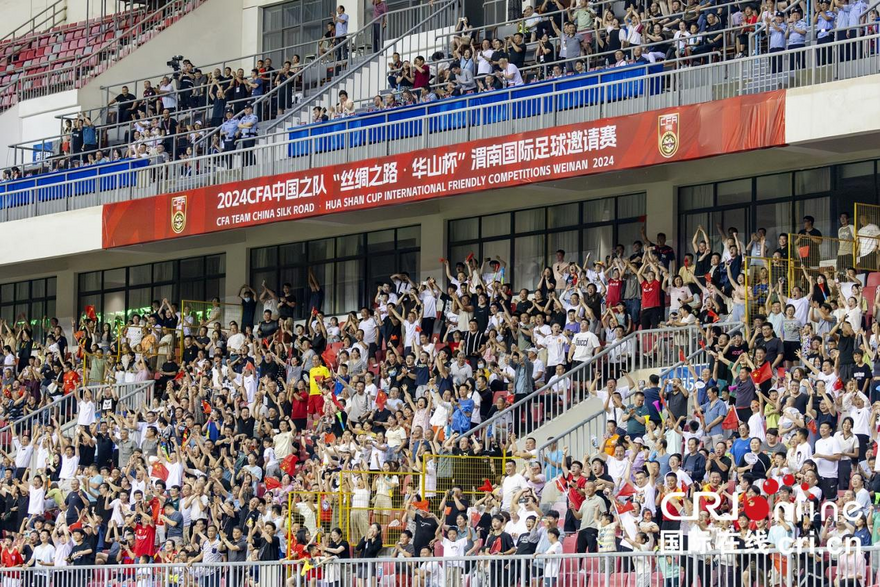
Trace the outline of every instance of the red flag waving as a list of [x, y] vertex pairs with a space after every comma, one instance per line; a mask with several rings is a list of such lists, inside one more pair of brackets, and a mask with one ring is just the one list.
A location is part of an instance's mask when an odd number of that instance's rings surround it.
[[423, 500], [421, 501], [416, 501], [412, 503], [413, 507], [420, 510], [427, 512], [429, 508], [429, 501], [427, 500]]
[[751, 372], [751, 377], [755, 385], [759, 385], [772, 378], [772, 371], [770, 363], [766, 360], [761, 366]]
[[96, 309], [94, 305], [86, 305], [84, 311], [86, 315], [89, 319], [93, 321], [97, 321]]
[[634, 505], [632, 502], [622, 503], [616, 503], [615, 505], [617, 509], [617, 514], [623, 514], [634, 510]]
[[167, 481], [169, 474], [167, 468], [160, 462], [156, 462], [153, 466], [151, 470], [151, 476], [161, 479], [163, 481]]
[[483, 485], [477, 489], [477, 491], [484, 492], [491, 492], [493, 491], [493, 487], [489, 479], [485, 479]]
[[739, 422], [737, 415], [736, 410], [732, 408], [730, 408], [726, 416], [722, 422], [722, 430], [735, 430], [738, 428]]
[[679, 351], [679, 361], [681, 362], [685, 362], [686, 360], [686, 356], [683, 350], [681, 348]]
[[295, 470], [295, 466], [298, 461], [298, 457], [292, 454], [290, 454], [281, 461], [280, 466], [281, 470], [291, 476], [294, 476]]
[[617, 495], [618, 498], [621, 498], [631, 496], [636, 493], [635, 489], [632, 484], [627, 482], [623, 486]]
[[818, 428], [816, 422], [816, 421], [811, 419], [808, 423], [807, 426], [808, 430], [813, 434], [818, 434]]
[[379, 411], [385, 410], [384, 409], [388, 398], [386, 393], [382, 390], [379, 390], [376, 397], [376, 405]]
[[273, 477], [266, 477], [264, 481], [266, 489], [270, 490], [281, 487], [281, 483], [277, 478]]

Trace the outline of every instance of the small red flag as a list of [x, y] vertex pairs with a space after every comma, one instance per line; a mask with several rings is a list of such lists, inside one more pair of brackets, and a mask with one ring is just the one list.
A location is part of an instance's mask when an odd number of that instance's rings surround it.
[[423, 500], [421, 501], [416, 501], [412, 503], [413, 507], [420, 510], [427, 512], [429, 508], [429, 501], [427, 500]]
[[704, 276], [704, 278], [706, 282], [710, 282], [712, 281], [711, 272], [707, 272]]
[[512, 393], [508, 393], [505, 399], [506, 399], [507, 404], [510, 405], [514, 403], [514, 396]]
[[722, 423], [722, 430], [735, 430], [738, 428], [739, 422], [737, 414], [735, 409], [730, 408], [727, 414]]
[[786, 372], [784, 367], [778, 367], [777, 370], [777, 378], [780, 379], [784, 379]]
[[88, 318], [93, 321], [97, 321], [96, 309], [94, 305], [85, 305], [85, 313]]
[[469, 262], [473, 260], [474, 258], [474, 253], [472, 252], [466, 257], [466, 261]]
[[718, 314], [712, 310], [710, 308], [707, 312], [707, 317], [708, 315], [713, 323], [718, 322], [719, 318]]
[[83, 526], [81, 521], [78, 521], [68, 526], [68, 530], [72, 532], [73, 531], [78, 529], [82, 529]]
[[618, 494], [618, 497], [627, 497], [635, 494], [636, 493], [635, 489], [632, 484], [627, 482], [623, 486]]
[[281, 461], [280, 466], [281, 470], [291, 476], [294, 476], [295, 470], [295, 466], [298, 461], [298, 457], [292, 454], [290, 454]]
[[800, 257], [803, 259], [807, 258], [809, 255], [810, 249], [809, 245], [806, 245], [798, 247], [798, 252]]
[[379, 411], [385, 410], [384, 409], [388, 398], [386, 393], [382, 390], [379, 390], [376, 397], [376, 405]]
[[818, 434], [818, 428], [815, 420], [810, 420], [807, 425], [808, 430], [813, 434]]
[[700, 348], [706, 348], [706, 343], [704, 340], [700, 340], [698, 344], [699, 344]]
[[160, 462], [156, 462], [153, 466], [151, 470], [151, 476], [161, 479], [163, 481], [167, 481], [169, 473], [166, 467]]
[[620, 515], [634, 510], [634, 506], [632, 502], [628, 502], [623, 504], [617, 503], [615, 504], [617, 509], [617, 513]]
[[267, 490], [270, 490], [281, 487], [281, 483], [277, 478], [273, 477], [266, 477], [264, 481], [265, 486]]
[[[489, 479], [485, 479], [483, 485], [477, 489], [477, 491], [486, 492], [493, 492], [493, 487]], [[560, 487], [560, 491], [564, 491], [564, 485]], [[561, 479], [557, 480], [557, 486], [559, 486]]]
[[686, 361], [686, 357], [684, 352], [681, 348], [679, 351], [679, 360], [680, 362], [684, 362]]
[[766, 381], [770, 380], [772, 377], [772, 371], [770, 363], [766, 360], [762, 365], [751, 373], [751, 377], [755, 385], [759, 385]]
[[182, 380], [184, 377], [184, 373], [183, 371], [179, 371], [175, 376], [174, 379], [175, 381]]

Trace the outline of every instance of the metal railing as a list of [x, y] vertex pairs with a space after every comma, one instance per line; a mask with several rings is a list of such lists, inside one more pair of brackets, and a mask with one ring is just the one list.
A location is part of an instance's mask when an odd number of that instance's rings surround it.
[[0, 48], [7, 43], [16, 41], [33, 33], [39, 33], [56, 26], [65, 22], [67, 4], [67, 0], [57, 0], [33, 16], [24, 23], [0, 38]]
[[156, 33], [197, 8], [207, 0], [170, 0], [161, 7], [145, 15], [126, 30], [123, 34], [93, 48], [91, 54], [84, 56], [71, 65], [59, 68], [53, 68], [51, 72], [21, 76], [11, 84], [15, 85], [14, 94], [19, 101], [48, 95], [58, 92], [82, 87], [86, 82], [152, 39]]
[[[64, 430], [67, 425], [76, 421], [77, 409], [77, 394], [72, 393], [65, 395], [11, 423], [7, 424], [0, 429], [0, 449], [10, 454], [13, 448], [12, 437], [27, 431], [32, 431], [35, 425], [45, 426], [55, 420]], [[80, 388], [77, 393], [81, 395], [83, 390], [87, 389], [92, 392], [94, 401], [99, 401], [100, 395], [105, 389], [112, 387], [117, 389], [118, 402], [117, 406], [122, 406], [129, 410], [137, 410], [144, 404], [150, 405], [154, 384], [153, 380], [147, 382], [93, 385]]]
[[[791, 529], [775, 548], [764, 531], [748, 531], [747, 548], [738, 548], [740, 533], [731, 525], [716, 532], [705, 531], [706, 539], [691, 531], [689, 543], [682, 539], [688, 531], [650, 532], [648, 543], [637, 542], [638, 521], [631, 514], [617, 531], [631, 544], [636, 541], [638, 550], [615, 546], [612, 551], [576, 555], [574, 535], [565, 537], [562, 554], [508, 555], [492, 552], [487, 539], [478, 538], [479, 556], [434, 556], [434, 546], [425, 546], [432, 556], [399, 556], [389, 549], [380, 552], [379, 558], [351, 558], [357, 543], [353, 541], [345, 558], [323, 554], [320, 542], [314, 558], [306, 554], [299, 560], [248, 561], [237, 563], [196, 563], [50, 566], [0, 569], [0, 576], [7, 585], [41, 585], [83, 587], [90, 585], [221, 585], [257, 585], [276, 586], [355, 585], [373, 586], [414, 585], [421, 587], [446, 587], [528, 585], [534, 584], [561, 587], [675, 587], [699, 584], [709, 587], [738, 587], [755, 583], [769, 587], [794, 587], [798, 585], [839, 585], [830, 577], [840, 577], [840, 587], [873, 586], [880, 558], [880, 546], [857, 546], [853, 540], [831, 539], [826, 547], [809, 543], [810, 536], [794, 538], [794, 527], [800, 525], [800, 519], [787, 521]], [[57, 537], [69, 541], [69, 531], [63, 526], [56, 530]], [[80, 550], [74, 547], [74, 557], [81, 557]], [[87, 529], [85, 539], [90, 539], [92, 528]], [[269, 532], [268, 525], [256, 534]]]
[[[335, 77], [331, 83], [322, 87], [320, 92], [306, 99], [276, 118], [261, 130], [269, 133], [292, 120], [302, 122], [303, 113], [307, 116], [313, 107], [321, 105], [319, 101], [329, 96], [334, 97], [351, 82], [361, 95], [371, 95], [387, 87], [387, 78], [382, 69], [395, 53], [419, 51], [427, 60], [433, 52], [442, 48], [434, 39], [417, 44], [416, 39], [425, 32], [453, 26], [459, 13], [460, 8], [458, 0], [450, 0], [436, 5], [423, 5], [417, 18], [408, 18], [409, 26], [395, 39], [390, 42], [385, 42], [376, 50], [372, 45], [353, 37], [335, 49], [351, 63], [343, 67], [344, 73]], [[372, 30], [372, 24], [380, 20], [375, 19], [370, 23], [360, 31]], [[261, 97], [262, 101], [272, 100], [271, 94]], [[372, 72], [371, 65], [377, 65], [378, 71]], [[361, 53], [360, 49], [367, 46], [371, 49]], [[372, 31], [368, 36], [372, 39]]]
[[698, 349], [703, 336], [701, 326], [695, 325], [681, 328], [673, 327], [636, 331], [610, 343], [588, 360], [557, 377], [550, 371], [554, 368], [548, 366], [545, 378], [547, 382], [530, 393], [518, 399], [507, 408], [463, 434], [464, 437], [490, 433], [495, 436], [515, 434], [517, 438], [523, 438], [535, 431], [538, 427], [551, 421], [592, 397], [589, 392], [591, 384], [603, 389], [609, 379], [617, 379], [628, 373], [647, 368], [658, 368], [678, 361], [681, 354], [688, 356]]
[[[466, 110], [448, 110], [399, 120], [388, 113], [400, 114], [400, 109], [380, 112], [333, 122], [343, 129], [308, 136], [311, 129], [322, 129], [321, 125], [307, 126], [260, 137], [254, 147], [196, 157], [136, 171], [131, 170], [89, 179], [73, 179], [67, 183], [42, 188], [33, 184], [17, 189], [7, 183], [0, 214], [0, 220], [11, 220], [202, 187], [349, 162], [482, 139], [670, 107], [704, 102], [745, 94], [753, 94], [781, 87], [802, 87], [880, 73], [880, 55], [871, 52], [880, 38], [880, 34], [797, 50], [662, 72], [571, 89], [572, 77], [544, 83], [553, 91], [547, 95], [515, 97], [516, 88], [504, 90], [509, 99], [491, 103], [476, 100], [483, 95], [467, 96], [459, 100], [473, 100]], [[761, 74], [772, 60], [779, 60], [780, 68], [776, 75]]]

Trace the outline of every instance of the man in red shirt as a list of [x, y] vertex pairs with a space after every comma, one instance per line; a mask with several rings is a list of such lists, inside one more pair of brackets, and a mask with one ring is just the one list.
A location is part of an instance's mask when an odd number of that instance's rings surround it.
[[582, 475], [583, 464], [578, 461], [573, 461], [570, 470], [567, 465], [568, 451], [568, 447], [563, 447], [562, 472], [562, 479], [564, 483], [569, 507], [566, 511], [564, 526], [566, 534], [578, 532], [579, 527], [579, 523], [573, 514], [571, 510], [578, 511], [579, 510], [585, 498], [585, 492], [584, 487], [588, 479]]
[[[3, 548], [0, 554], [0, 559], [4, 568], [23, 567], [24, 561], [20, 551], [13, 547], [13, 541], [11, 537], [6, 537], [3, 542]], [[20, 578], [19, 573], [4, 573], [4, 585], [7, 580], [17, 583]]]
[[305, 430], [307, 426], [308, 418], [308, 405], [309, 393], [303, 380], [299, 380], [296, 384], [296, 388], [291, 390], [291, 419], [295, 427], [297, 432]]
[[139, 504], [135, 516], [135, 537], [134, 554], [137, 559], [143, 556], [154, 557], [156, 549], [155, 547], [156, 529], [151, 514], [144, 511], [143, 506]]
[[635, 273], [639, 281], [642, 292], [640, 322], [642, 330], [654, 329], [658, 327], [663, 318], [663, 284], [656, 277], [659, 272], [663, 274], [666, 270], [655, 264], [653, 259], [646, 252], [644, 263], [636, 270], [630, 261], [626, 261], [629, 269]]

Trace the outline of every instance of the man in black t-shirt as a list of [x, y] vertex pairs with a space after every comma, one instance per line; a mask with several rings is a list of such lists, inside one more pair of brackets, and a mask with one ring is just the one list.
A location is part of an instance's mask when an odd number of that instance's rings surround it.
[[121, 93], [108, 103], [108, 106], [117, 105], [118, 107], [117, 123], [128, 123], [131, 119], [133, 110], [136, 105], [136, 99], [135, 95], [130, 93], [128, 86], [122, 86]]
[[73, 530], [72, 535], [74, 544], [72, 548], [68, 559], [70, 563], [75, 566], [95, 565], [95, 553], [93, 547], [85, 538], [85, 533], [80, 527]]
[[715, 450], [709, 453], [706, 463], [708, 468], [707, 471], [710, 474], [717, 471], [721, 477], [722, 483], [727, 483], [729, 479], [732, 465], [732, 461], [729, 457], [725, 456], [727, 452], [727, 446], [725, 442], [718, 442], [715, 446]]
[[804, 228], [798, 231], [799, 237], [797, 241], [797, 256], [803, 265], [810, 267], [817, 266], [820, 259], [819, 250], [819, 246], [821, 242], [822, 233], [814, 227], [814, 217], [808, 215], [803, 217]]
[[292, 291], [292, 285], [289, 283], [284, 283], [282, 287], [282, 293], [279, 299], [278, 309], [280, 318], [283, 319], [292, 318], [297, 304], [296, 298]]
[[509, 62], [517, 67], [517, 68], [522, 69], [524, 65], [527, 47], [523, 40], [523, 35], [520, 33], [515, 33], [512, 38], [508, 37], [506, 40], [505, 49], [507, 53]]
[[263, 318], [258, 327], [258, 334], [261, 339], [267, 339], [274, 335], [279, 328], [277, 320], [273, 320], [271, 311], [267, 310], [264, 313]]
[[441, 528], [440, 523], [436, 515], [431, 512], [426, 512], [422, 513], [416, 513], [414, 518], [415, 526], [415, 530], [413, 540], [413, 547], [416, 552], [420, 552], [423, 547], [431, 547], [431, 543], [435, 540], [439, 538], [438, 530]]
[[872, 377], [872, 373], [871, 369], [864, 361], [864, 352], [860, 349], [854, 349], [852, 354], [855, 364], [852, 369], [851, 376], [855, 381], [860, 391], [867, 396], [868, 395], [869, 383]]

